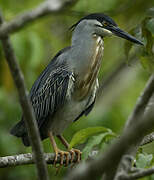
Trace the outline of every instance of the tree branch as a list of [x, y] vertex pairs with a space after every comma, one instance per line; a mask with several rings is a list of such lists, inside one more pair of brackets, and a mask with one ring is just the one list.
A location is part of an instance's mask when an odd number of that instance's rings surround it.
[[[154, 90], [154, 75], [152, 75], [149, 79], [147, 83], [145, 88], [139, 97], [133, 111], [132, 112], [130, 116], [129, 116], [125, 126], [126, 131], [128, 128], [128, 131], [130, 127], [142, 119], [138, 117], [140, 117], [144, 116], [146, 110], [149, 102], [153, 94]], [[131, 161], [124, 157], [123, 157], [119, 166], [117, 173], [115, 170], [111, 172], [110, 173], [109, 171], [107, 176], [111, 177], [114, 177], [116, 173], [116, 178], [118, 179], [119, 174], [126, 173], [128, 173], [131, 168], [132, 163], [131, 162]], [[137, 142], [133, 147], [128, 150], [126, 154], [130, 156], [131, 156], [131, 160], [133, 156], [135, 156], [136, 153], [139, 146], [143, 143], [147, 142], [149, 139], [149, 134], [138, 141]], [[105, 177], [107, 178], [105, 180], [109, 178]], [[126, 165], [123, 165], [124, 164]]]
[[[10, 156], [0, 157], [0, 168], [10, 167], [12, 166], [27, 165], [36, 163], [34, 161], [34, 159], [33, 154], [29, 153], [27, 153], [25, 154], [12, 155]], [[44, 158], [47, 164], [54, 164], [55, 154], [56, 153], [44, 153]], [[90, 160], [94, 158], [98, 152], [99, 151], [93, 151], [89, 154], [88, 159], [89, 160]], [[61, 160], [61, 158], [59, 154], [58, 153], [58, 158], [56, 162], [56, 164], [60, 164]], [[73, 161], [73, 163], [76, 163], [77, 161], [77, 157], [78, 159], [77, 155], [75, 155]], [[69, 163], [72, 164], [72, 158], [70, 154], [69, 155]], [[66, 156], [64, 156], [64, 165], [66, 162]]]
[[146, 136], [144, 138], [140, 144], [140, 146], [141, 146], [145, 145], [154, 141], [154, 132], [150, 134], [149, 134]]
[[119, 180], [134, 180], [147, 176], [154, 174], [154, 167], [147, 169], [140, 169], [136, 172], [131, 174], [127, 174], [126, 176], [126, 174], [121, 176], [120, 178], [119, 176]]
[[[154, 141], [154, 132], [151, 132], [153, 133], [146, 135], [148, 136], [145, 136], [140, 145], [141, 146], [145, 145], [146, 144], [150, 143]], [[144, 113], [146, 116], [146, 112], [150, 109], [148, 108], [153, 108], [150, 106], [154, 106], [154, 92], [150, 99], [145, 109]]]
[[[25, 165], [32, 164], [36, 163], [34, 162], [34, 158], [32, 154], [30, 153], [26, 153], [28, 154], [22, 154], [11, 156], [0, 157], [0, 168], [2, 168], [14, 166]], [[44, 153], [44, 158], [47, 164], [52, 164], [54, 163], [54, 159], [55, 155], [54, 153]], [[56, 162], [58, 164], [59, 164], [61, 160], [59, 155], [58, 154], [58, 158]], [[74, 162], [76, 162], [77, 158], [77, 157], [76, 155], [73, 161]], [[64, 158], [64, 164], [66, 161], [65, 156]], [[71, 156], [69, 156], [70, 160], [71, 163]]]
[[[111, 85], [116, 78], [121, 72], [123, 69], [128, 68], [126, 65], [127, 64], [123, 62], [123, 58], [120, 62], [120, 63], [111, 74], [109, 74], [107, 78], [102, 80], [101, 80], [97, 95], [99, 99], [97, 100], [101, 101], [100, 95], [101, 96], [103, 90], [103, 101], [105, 96], [106, 98], [106, 91], [103, 89], [109, 88], [107, 87]], [[141, 146], [145, 145], [146, 144], [150, 143], [154, 141], [154, 133], [152, 133], [150, 134], [146, 136], [145, 136], [140, 145]], [[137, 58], [136, 60], [136, 54], [138, 53], [138, 49], [137, 51], [134, 52], [136, 53], [133, 53], [129, 61], [130, 61], [131, 64], [135, 62], [136, 62]], [[145, 109], [145, 111], [147, 110], [150, 105], [151, 107], [151, 104], [154, 104], [154, 94], [153, 94], [148, 103]], [[130, 117], [131, 119], [139, 107], [137, 103], [136, 106], [134, 108], [133, 113], [129, 116], [128, 120], [130, 120]], [[109, 92], [108, 89], [107, 92]], [[148, 99], [147, 100], [148, 102]]]
[[137, 120], [139, 115], [144, 113], [145, 108], [147, 105], [154, 91], [153, 89], [154, 87], [154, 76], [152, 75], [147, 83], [147, 84], [144, 90], [138, 99], [133, 111], [129, 117], [126, 124], [126, 128], [128, 128], [135, 123], [136, 123]]
[[[130, 126], [130, 128], [125, 129], [125, 130], [120, 138], [114, 144], [109, 147], [105, 153], [100, 155], [97, 159], [94, 160], [80, 165], [65, 178], [68, 180], [74, 180], [78, 179], [81, 180], [88, 179], [90, 180], [102, 175], [104, 173], [108, 172], [108, 171], [112, 172], [113, 171], [114, 173], [123, 155], [137, 143], [141, 141], [145, 135], [149, 133], [149, 132], [154, 126], [154, 120], [153, 122], [154, 112], [152, 108], [150, 111], [148, 111], [146, 116], [138, 117], [134, 116], [137, 118], [141, 118], [139, 122], [138, 120]], [[154, 92], [154, 76], [151, 76], [150, 81], [149, 79], [148, 84], [145, 89], [144, 92], [150, 92], [148, 93], [150, 94], [153, 90]], [[146, 93], [146, 97], [142, 95], [142, 97], [144, 97], [144, 102], [147, 102], [148, 97], [150, 96]], [[111, 178], [111, 176], [107, 179], [114, 179], [114, 175], [113, 173]]]
[[[154, 76], [152, 75], [149, 79], [145, 88], [141, 95], [138, 99], [134, 109], [130, 116], [129, 117], [126, 124], [125, 129], [129, 129], [134, 123], [137, 123], [137, 120], [142, 120], [138, 117], [145, 116], [148, 112], [148, 111], [150, 108], [153, 109], [153, 101], [154, 97], [153, 93], [154, 91], [152, 90], [154, 86]], [[152, 142], [154, 139], [154, 133], [150, 133], [152, 134], [147, 135], [142, 139], [135, 144], [134, 145], [132, 149], [130, 149], [127, 153], [127, 157], [128, 155], [132, 157], [132, 160], [135, 155], [139, 146], [142, 145]], [[132, 165], [131, 161], [126, 161], [124, 157], [123, 157], [119, 166], [116, 176], [118, 180], [120, 177], [118, 177], [118, 176], [122, 174], [129, 173], [129, 169], [130, 170]], [[124, 166], [123, 167], [123, 162], [126, 165]], [[111, 175], [111, 174], [112, 173], [108, 174]]]
[[6, 35], [7, 34], [12, 33], [22, 28], [29, 23], [41, 17], [51, 14], [53, 14], [64, 11], [69, 7], [75, 4], [78, 0], [68, 0], [64, 1], [60, 0], [47, 0], [34, 9], [23, 13], [14, 18], [12, 21], [3, 23], [0, 28], [0, 37], [2, 37]]
[[[2, 40], [2, 44], [4, 51], [5, 56], [11, 72], [12, 76], [18, 92], [20, 103], [21, 104], [27, 129], [28, 130], [28, 134], [30, 138], [30, 140], [32, 147], [33, 153], [34, 153], [37, 170], [38, 175], [38, 179], [44, 180], [48, 180], [48, 175], [47, 168], [43, 155], [43, 148], [40, 140], [40, 136], [38, 130], [35, 118], [31, 104], [28, 98], [28, 95], [26, 87], [24, 82], [24, 78], [19, 66], [17, 62], [17, 59], [14, 53], [9, 37], [6, 35], [0, 40]], [[3, 19], [1, 13], [0, 16], [0, 23], [3, 24]]]

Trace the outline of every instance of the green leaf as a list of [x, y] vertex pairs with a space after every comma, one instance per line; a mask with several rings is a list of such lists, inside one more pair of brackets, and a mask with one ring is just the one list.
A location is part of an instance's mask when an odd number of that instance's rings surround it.
[[142, 23], [142, 34], [143, 36], [146, 40], [146, 45], [142, 52], [140, 59], [142, 66], [152, 73], [154, 72], [154, 55], [153, 51], [154, 37], [152, 36], [152, 32], [150, 31], [150, 27], [148, 23], [149, 23], [150, 18], [145, 18]]
[[148, 20], [146, 26], [149, 31], [153, 34], [154, 34], [154, 18], [152, 18]]
[[142, 63], [143, 68], [147, 69], [149, 72], [154, 72], [154, 58], [151, 56], [141, 56], [140, 59], [141, 65]]
[[149, 167], [152, 161], [153, 157], [153, 155], [151, 154], [144, 154], [140, 153], [139, 155], [138, 153], [136, 164], [137, 168], [142, 168]]
[[111, 132], [107, 132], [96, 136], [92, 136], [88, 141], [85, 147], [82, 152], [82, 155], [83, 159], [87, 159], [89, 154], [93, 148], [94, 146], [99, 145], [103, 140], [103, 143], [108, 136], [108, 138], [111, 137], [115, 137], [117, 136], [113, 133]]
[[[130, 52], [133, 48], [133, 46], [134, 44], [129, 41], [125, 41], [124, 46], [124, 50], [127, 62], [128, 64], [129, 62], [129, 58], [130, 60], [129, 55], [130, 54], [132, 53]], [[142, 39], [141, 34], [141, 28], [142, 27], [138, 26], [133, 28], [129, 31], [129, 35], [130, 34], [138, 39], [142, 40], [140, 39]]]
[[[129, 53], [133, 45], [134, 44], [129, 41], [125, 41], [124, 46], [124, 51], [127, 59], [127, 63], [129, 59]], [[135, 34], [135, 32], [137, 28], [133, 28], [129, 31], [129, 35], [130, 34], [134, 36]]]
[[133, 44], [128, 41], [125, 41], [124, 48], [125, 54], [127, 59], [127, 63], [129, 58], [129, 53], [131, 49], [132, 45]]
[[74, 146], [78, 144], [84, 143], [87, 138], [98, 133], [107, 132], [112, 132], [110, 129], [100, 126], [96, 127], [92, 127], [86, 128], [81, 130], [76, 133], [75, 134], [72, 139], [70, 143], [70, 147], [69, 147], [70, 149]]
[[144, 38], [146, 38], [147, 43], [146, 44], [146, 50], [148, 55], [152, 55], [153, 53], [152, 49], [153, 45], [153, 38], [151, 33], [147, 27], [147, 23], [149, 20], [149, 18], [145, 18], [143, 22], [142, 23], [142, 34]]

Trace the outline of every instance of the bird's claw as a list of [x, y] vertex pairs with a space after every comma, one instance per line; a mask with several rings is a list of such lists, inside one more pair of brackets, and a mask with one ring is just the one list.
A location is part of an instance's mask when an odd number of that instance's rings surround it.
[[[64, 165], [64, 160], [66, 157], [66, 161], [65, 165], [67, 166], [69, 163], [69, 152], [60, 150], [58, 149], [55, 153], [54, 163], [53, 163], [56, 168], [56, 164], [58, 160], [58, 155], [60, 155], [60, 166]], [[64, 159], [64, 157], [65, 157], [65, 158]]]
[[71, 155], [71, 163], [73, 163], [75, 155], [75, 153], [72, 149], [70, 150], [69, 151]]
[[79, 163], [81, 161], [81, 157], [82, 153], [80, 150], [76, 149], [72, 149], [68, 151], [71, 153], [71, 164], [73, 161], [76, 153], [77, 157], [77, 161], [75, 162]]
[[[55, 153], [55, 156], [53, 164], [56, 168], [57, 169], [56, 171], [56, 175], [58, 174], [62, 166], [63, 165], [68, 166], [70, 160], [71, 164], [72, 163], [73, 163], [75, 156], [76, 155], [77, 155], [77, 159], [76, 161], [78, 164], [81, 160], [81, 156], [82, 152], [80, 150], [76, 149], [72, 149], [67, 152], [68, 151], [64, 151], [57, 149]], [[58, 165], [56, 165], [58, 161], [58, 157], [60, 154], [60, 165], [56, 166]], [[71, 155], [71, 159], [70, 159], [70, 155]], [[65, 163], [64, 165], [64, 161], [65, 159]]]

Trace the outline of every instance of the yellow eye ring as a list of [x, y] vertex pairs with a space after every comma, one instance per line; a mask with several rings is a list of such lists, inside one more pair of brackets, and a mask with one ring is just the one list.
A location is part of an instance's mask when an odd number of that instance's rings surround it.
[[103, 25], [106, 26], [109, 24], [105, 22], [104, 21]]

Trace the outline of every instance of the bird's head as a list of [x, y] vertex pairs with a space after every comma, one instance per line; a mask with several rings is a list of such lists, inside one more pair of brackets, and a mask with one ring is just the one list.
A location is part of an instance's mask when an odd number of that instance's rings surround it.
[[73, 25], [70, 29], [74, 29], [79, 25], [84, 22], [88, 27], [87, 29], [89, 28], [93, 29], [94, 34], [95, 34], [102, 37], [103, 38], [107, 36], [115, 35], [122, 38], [126, 39], [137, 44], [144, 45], [142, 42], [126, 32], [120, 29], [114, 21], [113, 19], [112, 19], [108, 16], [102, 13], [92, 13], [94, 14], [90, 14], [80, 19], [77, 23]]

